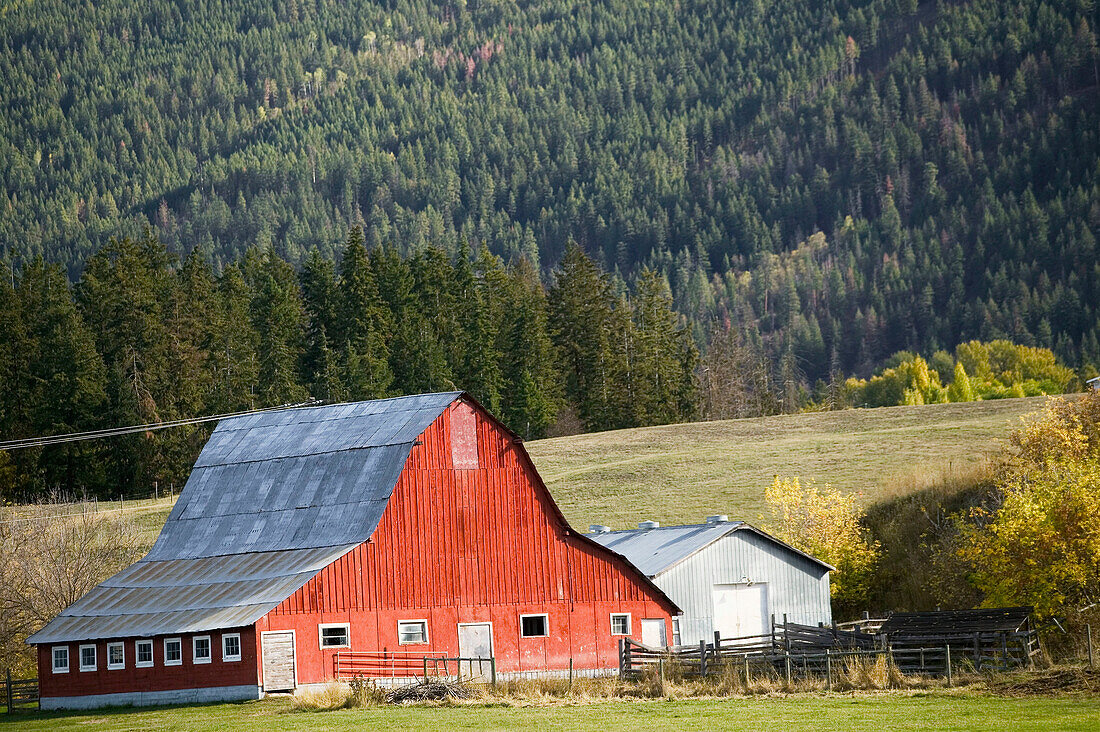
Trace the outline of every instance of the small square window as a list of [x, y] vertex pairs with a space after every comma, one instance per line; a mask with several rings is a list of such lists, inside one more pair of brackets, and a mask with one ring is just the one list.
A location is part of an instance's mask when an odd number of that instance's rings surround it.
[[153, 654], [153, 640], [138, 640], [135, 644], [135, 667], [150, 667], [154, 665]]
[[211, 663], [211, 647], [210, 636], [198, 636], [193, 638], [193, 663], [198, 664]]
[[241, 646], [239, 634], [222, 634], [222, 660], [227, 662], [230, 661], [241, 661]]
[[630, 614], [626, 613], [616, 613], [610, 615], [611, 621], [611, 635], [630, 635], [630, 631], [631, 621]]
[[121, 642], [107, 643], [107, 666], [108, 670], [117, 670], [125, 668], [125, 659], [124, 644]]
[[169, 666], [182, 665], [182, 643], [180, 638], [166, 638], [164, 641], [164, 665]]
[[320, 648], [330, 648], [349, 647], [349, 624], [319, 624]]
[[53, 673], [69, 673], [69, 648], [65, 646], [52, 647], [52, 665]]
[[521, 636], [526, 638], [529, 637], [544, 637], [548, 636], [548, 617], [545, 613], [535, 615], [521, 615]]
[[400, 621], [398, 625], [399, 637], [399, 644], [423, 644], [428, 642], [427, 625], [427, 621], [423, 620], [417, 620], [413, 621]]
[[89, 645], [80, 645], [80, 671], [95, 671], [97, 668], [97, 649], [95, 644]]

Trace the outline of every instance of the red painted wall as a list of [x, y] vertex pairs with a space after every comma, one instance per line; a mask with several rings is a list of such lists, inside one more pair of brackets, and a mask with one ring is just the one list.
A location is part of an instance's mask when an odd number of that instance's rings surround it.
[[[179, 635], [182, 641], [182, 665], [164, 666], [164, 636], [152, 636], [154, 664], [150, 667], [136, 668], [135, 638], [125, 639], [125, 669], [107, 670], [107, 640], [97, 641], [97, 671], [79, 671], [79, 648], [82, 643], [46, 644], [37, 646], [40, 692], [42, 697], [58, 697], [184, 689], [257, 684], [257, 648], [254, 627], [223, 631], [227, 633], [239, 633], [241, 638], [241, 661], [226, 662], [222, 660], [221, 632], [195, 633], [200, 636], [210, 635], [212, 654], [211, 663], [197, 664], [192, 663], [192, 635]], [[67, 645], [69, 649], [69, 672], [58, 674], [52, 673], [52, 648], [58, 645]]]
[[[670, 638], [669, 614], [675, 608], [626, 562], [568, 531], [521, 445], [482, 411], [476, 413], [477, 468], [455, 469], [454, 463], [471, 465], [467, 438], [451, 439], [452, 423], [460, 433], [472, 407], [460, 403], [453, 406], [421, 435], [394, 490], [394, 494], [372, 539], [328, 567], [258, 623], [259, 630], [295, 629], [299, 683], [318, 682], [333, 676], [333, 652], [319, 649], [318, 623], [351, 623], [351, 650], [443, 651], [458, 655], [458, 622], [492, 621], [493, 638], [500, 671], [566, 669], [572, 656], [575, 668], [608, 668], [617, 666], [617, 638], [610, 635], [610, 613], [631, 612], [633, 637], [640, 640], [641, 618], [663, 618]], [[397, 620], [428, 619], [430, 643], [418, 646], [398, 645]], [[519, 616], [528, 613], [548, 613], [550, 638], [520, 638]]]

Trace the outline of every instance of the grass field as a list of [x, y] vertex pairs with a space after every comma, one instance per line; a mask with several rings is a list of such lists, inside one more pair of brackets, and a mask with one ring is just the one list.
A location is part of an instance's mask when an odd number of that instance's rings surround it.
[[1046, 397], [968, 403], [852, 410], [674, 425], [571, 436], [525, 443], [536, 465], [570, 523], [581, 529], [594, 522], [618, 528], [635, 527], [638, 520], [653, 519], [669, 523], [698, 523], [708, 514], [726, 513], [732, 518], [756, 522], [763, 511], [763, 493], [776, 475], [810, 478], [873, 500], [905, 486], [927, 484], [946, 470], [965, 470], [993, 452], [1024, 415], [1042, 408]]
[[1028, 698], [1024, 699], [942, 693], [915, 695], [885, 693], [878, 695], [803, 695], [783, 697], [669, 701], [618, 701], [592, 704], [515, 707], [478, 705], [450, 707], [380, 707], [330, 712], [293, 712], [285, 699], [236, 704], [137, 710], [119, 709], [76, 714], [30, 713], [0, 716], [0, 729], [25, 732], [66, 729], [98, 730], [222, 730], [276, 732], [284, 730], [388, 730], [451, 729], [636, 730], [662, 727], [679, 732], [689, 730], [867, 730], [1022, 730], [1100, 730], [1100, 697]]

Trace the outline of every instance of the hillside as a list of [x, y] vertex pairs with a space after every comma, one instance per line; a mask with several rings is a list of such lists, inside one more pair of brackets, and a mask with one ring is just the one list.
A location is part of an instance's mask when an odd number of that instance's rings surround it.
[[647, 518], [670, 523], [695, 523], [716, 512], [757, 523], [764, 510], [763, 493], [775, 475], [796, 476], [861, 494], [869, 502], [922, 480], [935, 481], [943, 470], [964, 470], [995, 450], [1022, 416], [1041, 408], [1045, 397], [982, 402], [837, 411], [623, 430], [528, 442], [526, 446], [545, 481], [570, 523], [584, 529], [593, 522], [626, 529]]
[[269, 248], [296, 265], [312, 250], [332, 258], [352, 224], [364, 222], [368, 241], [413, 253], [432, 243], [454, 256], [465, 242], [513, 260], [522, 255], [548, 273], [571, 239], [628, 282], [646, 264], [668, 278], [678, 310], [692, 319], [699, 345], [726, 322], [757, 330], [770, 357], [791, 353], [810, 384], [836, 370], [865, 373], [902, 348], [928, 353], [975, 337], [1052, 347], [1067, 364], [1099, 363], [1097, 237], [1100, 230], [1097, 4], [1062, 0], [823, 0], [683, 0], [450, 1], [296, 0], [100, 2], [5, 2], [0, 17], [0, 249], [18, 270], [37, 254], [64, 265], [74, 280], [91, 254], [116, 235], [138, 236], [147, 225], [177, 254], [199, 248], [219, 271], [251, 247]]

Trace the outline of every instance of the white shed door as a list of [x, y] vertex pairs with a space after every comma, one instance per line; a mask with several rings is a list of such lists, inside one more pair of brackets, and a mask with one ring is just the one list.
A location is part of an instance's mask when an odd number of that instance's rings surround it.
[[647, 646], [655, 648], [662, 648], [667, 647], [665, 621], [662, 619], [642, 619], [642, 643]]
[[461, 659], [459, 663], [459, 672], [461, 677], [473, 680], [487, 680], [490, 673], [491, 667], [489, 660], [493, 655], [492, 632], [490, 623], [460, 623], [458, 627], [459, 643], [459, 655]]
[[282, 632], [266, 632], [262, 634], [262, 653], [263, 683], [265, 692], [294, 690], [295, 686], [295, 649], [294, 634], [291, 630]]
[[767, 591], [767, 583], [756, 583], [752, 584], [736, 584], [714, 585], [713, 592], [715, 629], [723, 639], [762, 635], [770, 632]]

